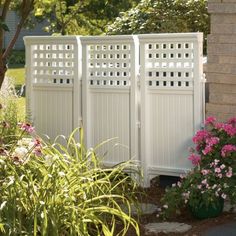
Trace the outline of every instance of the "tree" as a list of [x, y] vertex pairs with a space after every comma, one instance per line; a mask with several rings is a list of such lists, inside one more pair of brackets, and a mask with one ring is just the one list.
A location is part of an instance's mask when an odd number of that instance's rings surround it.
[[3, 48], [4, 34], [6, 31], [10, 31], [5, 21], [6, 19], [7, 14], [10, 8], [18, 4], [11, 0], [0, 0], [0, 6], [1, 10], [0, 19], [0, 89], [2, 86], [2, 84], [4, 80], [5, 74], [7, 70], [7, 60], [14, 46], [22, 28], [26, 21], [29, 15], [33, 8], [34, 2], [34, 0], [26, 0], [18, 1], [20, 19], [13, 37], [5, 49]]
[[121, 12], [126, 11], [138, 3], [140, 0], [78, 0], [53, 0], [49, 2], [45, 1], [38, 1], [36, 13], [36, 16], [45, 18], [49, 19], [49, 24], [47, 28], [47, 31], [64, 35], [65, 34], [80, 34], [84, 35], [88, 34], [92, 35], [104, 33], [106, 25], [114, 20]]
[[107, 34], [127, 34], [150, 33], [160, 33], [183, 32], [195, 32], [199, 31], [204, 32], [205, 36], [209, 33], [209, 16], [207, 12], [207, 0], [158, 0], [160, 1], [152, 0], [142, 0], [137, 6], [129, 10], [116, 19], [114, 23], [108, 26]]

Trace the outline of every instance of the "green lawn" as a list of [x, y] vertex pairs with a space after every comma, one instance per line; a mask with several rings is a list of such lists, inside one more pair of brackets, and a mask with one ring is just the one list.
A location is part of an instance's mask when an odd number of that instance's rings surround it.
[[14, 84], [17, 85], [21, 85], [25, 83], [25, 69], [23, 65], [21, 66], [16, 66], [9, 68], [7, 72], [7, 76], [13, 78], [14, 80]]
[[[15, 66], [11, 68], [8, 69], [7, 74], [8, 77], [12, 78], [17, 89], [19, 89], [25, 82], [25, 70], [24, 65], [20, 66]], [[25, 97], [19, 97], [17, 100], [18, 111], [18, 115], [19, 121], [21, 121], [25, 120]]]

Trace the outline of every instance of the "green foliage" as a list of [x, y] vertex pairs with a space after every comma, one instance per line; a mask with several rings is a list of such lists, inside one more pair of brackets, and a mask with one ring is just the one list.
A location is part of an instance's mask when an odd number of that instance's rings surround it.
[[7, 89], [8, 91], [6, 92], [1, 90], [0, 97], [0, 144], [7, 144], [13, 140], [17, 139], [16, 138], [18, 121], [17, 102], [17, 98], [12, 89], [13, 88], [9, 86]]
[[107, 34], [123, 34], [162, 33], [185, 32], [204, 32], [205, 38], [209, 32], [209, 16], [207, 12], [207, 0], [164, 0], [160, 1], [150, 0], [142, 0], [137, 6], [126, 12], [121, 14], [121, 16], [117, 18], [115, 22], [108, 27]]
[[12, 65], [16, 66], [14, 65], [24, 65], [25, 63], [25, 51], [18, 50], [14, 50], [14, 52], [13, 50], [9, 58], [8, 59], [8, 64], [11, 68]]
[[55, 33], [66, 34], [90, 34], [92, 35], [104, 33], [106, 25], [114, 20], [118, 16], [121, 11], [125, 11], [127, 10], [139, 2], [139, 0], [123, 0], [119, 1], [113, 0], [87, 0], [83, 1], [75, 0], [36, 0], [35, 3], [35, 15], [38, 17], [43, 18], [47, 17], [49, 19], [50, 23], [46, 28], [47, 31]]
[[[40, 151], [41, 155], [36, 155], [35, 148], [40, 146], [40, 142], [35, 140], [33, 142], [28, 139], [20, 139], [15, 147], [10, 148], [14, 154], [17, 146], [18, 154], [5, 156], [0, 156], [0, 175], [1, 189], [0, 200], [1, 206], [0, 223], [2, 231], [1, 235], [101, 235], [107, 236], [116, 235], [125, 235], [129, 227], [134, 227], [137, 235], [139, 235], [139, 230], [137, 222], [131, 217], [130, 210], [131, 204], [134, 204], [136, 200], [134, 197], [137, 187], [135, 180], [128, 175], [123, 173], [127, 170], [136, 172], [136, 166], [131, 163], [124, 163], [112, 168], [105, 169], [101, 167], [100, 161], [92, 149], [88, 150], [81, 144], [74, 141], [73, 134], [69, 137], [66, 147], [56, 143], [52, 145], [45, 143]], [[122, 210], [121, 205], [128, 209], [127, 214]], [[30, 130], [30, 126], [24, 125], [25, 130]], [[27, 150], [22, 156], [22, 150]]]
[[25, 70], [24, 66], [16, 65], [10, 65], [10, 67], [7, 72], [6, 76], [13, 79], [13, 83], [16, 85], [21, 85], [25, 84]]

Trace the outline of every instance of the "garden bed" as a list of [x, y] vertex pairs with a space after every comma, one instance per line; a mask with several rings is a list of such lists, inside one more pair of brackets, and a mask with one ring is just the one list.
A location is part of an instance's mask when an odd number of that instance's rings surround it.
[[[191, 215], [188, 211], [184, 211], [180, 216], [169, 219], [168, 222], [179, 222], [187, 224], [192, 226], [192, 228], [188, 231], [184, 233], [167, 233], [169, 234], [161, 233], [157, 233], [159, 234], [145, 232], [144, 226], [149, 223], [154, 223], [163, 222], [163, 220], [162, 220], [157, 217], [157, 213], [149, 214], [140, 216], [139, 222], [140, 226], [141, 236], [153, 236], [157, 235], [159, 236], [166, 235], [170, 236], [185, 235], [201, 235], [206, 231], [211, 228], [217, 225], [226, 224], [236, 220], [236, 213], [233, 213], [225, 212], [218, 217], [209, 219], [201, 220], [196, 219], [193, 217]], [[150, 203], [155, 204], [160, 207], [160, 200], [166, 190], [162, 187], [156, 186], [152, 186], [149, 188], [143, 189], [146, 194], [146, 195], [140, 197], [140, 202]], [[131, 231], [126, 235], [129, 236], [133, 236], [135, 235], [133, 231]]]

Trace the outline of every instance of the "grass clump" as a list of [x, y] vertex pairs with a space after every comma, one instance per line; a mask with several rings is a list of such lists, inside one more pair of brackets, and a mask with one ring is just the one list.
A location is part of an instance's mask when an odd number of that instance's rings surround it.
[[[36, 137], [31, 137], [25, 138], [24, 135], [34, 132], [27, 123], [20, 126], [21, 131], [17, 140], [12, 144], [11, 148], [5, 149], [4, 153], [0, 156], [0, 181], [1, 185], [0, 204], [0, 227], [1, 235], [48, 235], [52, 236], [57, 235], [102, 235], [106, 236], [117, 235], [125, 235], [130, 226], [134, 228], [137, 235], [139, 235], [139, 230], [137, 222], [131, 216], [131, 204], [134, 204], [136, 200], [134, 196], [137, 190], [137, 183], [129, 174], [125, 174], [127, 169], [133, 173], [137, 171], [137, 166], [132, 163], [123, 163], [113, 168], [104, 169], [95, 153], [92, 149], [86, 150], [82, 144], [76, 142], [72, 134], [64, 147], [58, 143], [53, 144], [41, 143], [40, 139]], [[129, 211], [124, 211], [120, 206], [124, 206]]]

